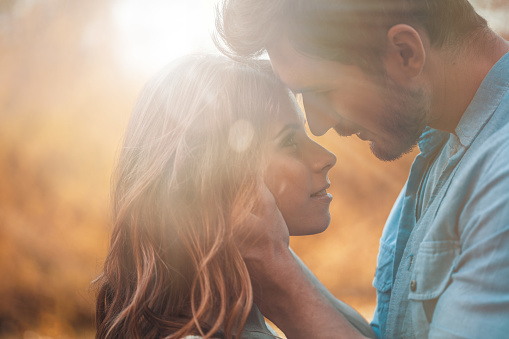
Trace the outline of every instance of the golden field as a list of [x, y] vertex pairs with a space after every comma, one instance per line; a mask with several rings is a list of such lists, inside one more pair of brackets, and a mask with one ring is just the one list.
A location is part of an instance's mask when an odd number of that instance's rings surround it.
[[[109, 177], [120, 140], [138, 93], [151, 74], [140, 72], [130, 72], [120, 65], [110, 8], [114, 1], [94, 0], [84, 1], [58, 0], [38, 1], [0, 0], [0, 270], [3, 274], [0, 284], [0, 338], [92, 338], [94, 334], [94, 291], [90, 283], [100, 272], [109, 243]], [[319, 235], [292, 239], [291, 244], [294, 249], [334, 294], [357, 308], [369, 319], [374, 309], [375, 292], [371, 285], [375, 269], [379, 237], [390, 208], [405, 180], [415, 152], [393, 163], [381, 163], [371, 155], [368, 146], [354, 138], [340, 138], [330, 133], [316, 139], [336, 154], [339, 161], [330, 174], [334, 199], [331, 207], [332, 223], [327, 231]], [[503, 1], [476, 1], [481, 8], [509, 13], [509, 6]], [[504, 26], [498, 26], [502, 33], [507, 31]]]

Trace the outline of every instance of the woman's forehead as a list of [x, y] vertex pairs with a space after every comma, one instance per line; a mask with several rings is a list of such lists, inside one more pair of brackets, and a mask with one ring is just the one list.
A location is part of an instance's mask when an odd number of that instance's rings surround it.
[[280, 106], [280, 112], [278, 113], [277, 120], [283, 124], [287, 123], [296, 124], [305, 124], [305, 117], [300, 105], [297, 99], [294, 94], [290, 91], [288, 91], [288, 95], [285, 98], [285, 103]]

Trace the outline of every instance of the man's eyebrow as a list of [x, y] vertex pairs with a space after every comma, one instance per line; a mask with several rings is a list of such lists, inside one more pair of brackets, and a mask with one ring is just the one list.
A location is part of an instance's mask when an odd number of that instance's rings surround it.
[[297, 94], [314, 91], [319, 88], [317, 87], [319, 86], [314, 86], [296, 87], [292, 86], [284, 82], [279, 73], [277, 70], [273, 69], [273, 71], [276, 76], [281, 82], [281, 83], [289, 89], [292, 93]]
[[281, 83], [287, 88], [294, 94], [298, 94], [308, 92], [310, 92], [315, 90], [319, 87], [317, 86], [305, 86], [303, 87], [293, 86], [290, 84], [284, 82], [281, 78], [279, 74], [275, 71], [274, 72], [275, 74]]

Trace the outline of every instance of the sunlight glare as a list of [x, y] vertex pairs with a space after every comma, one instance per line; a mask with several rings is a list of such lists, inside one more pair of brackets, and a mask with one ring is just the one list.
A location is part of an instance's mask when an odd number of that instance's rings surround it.
[[184, 1], [152, 0], [148, 1], [138, 0], [117, 0], [113, 9], [113, 19], [117, 33], [117, 51], [120, 61], [126, 69], [130, 71], [153, 72], [161, 68], [171, 60], [185, 54], [200, 51], [213, 51], [214, 47], [210, 35], [214, 26], [214, 0], [188, 0]]

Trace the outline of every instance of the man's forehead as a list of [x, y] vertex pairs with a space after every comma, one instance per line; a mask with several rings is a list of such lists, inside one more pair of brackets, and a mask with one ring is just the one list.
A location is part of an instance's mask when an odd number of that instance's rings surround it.
[[320, 90], [326, 83], [334, 82], [341, 74], [341, 67], [347, 67], [340, 63], [306, 55], [296, 50], [287, 39], [282, 39], [276, 44], [270, 45], [267, 49], [274, 72], [281, 80], [281, 81], [295, 93]]
[[294, 48], [287, 39], [282, 39], [266, 48], [271, 61], [272, 67], [275, 73], [291, 90], [295, 91], [300, 84], [309, 80], [310, 75], [308, 71], [313, 65], [305, 56], [298, 52]]

